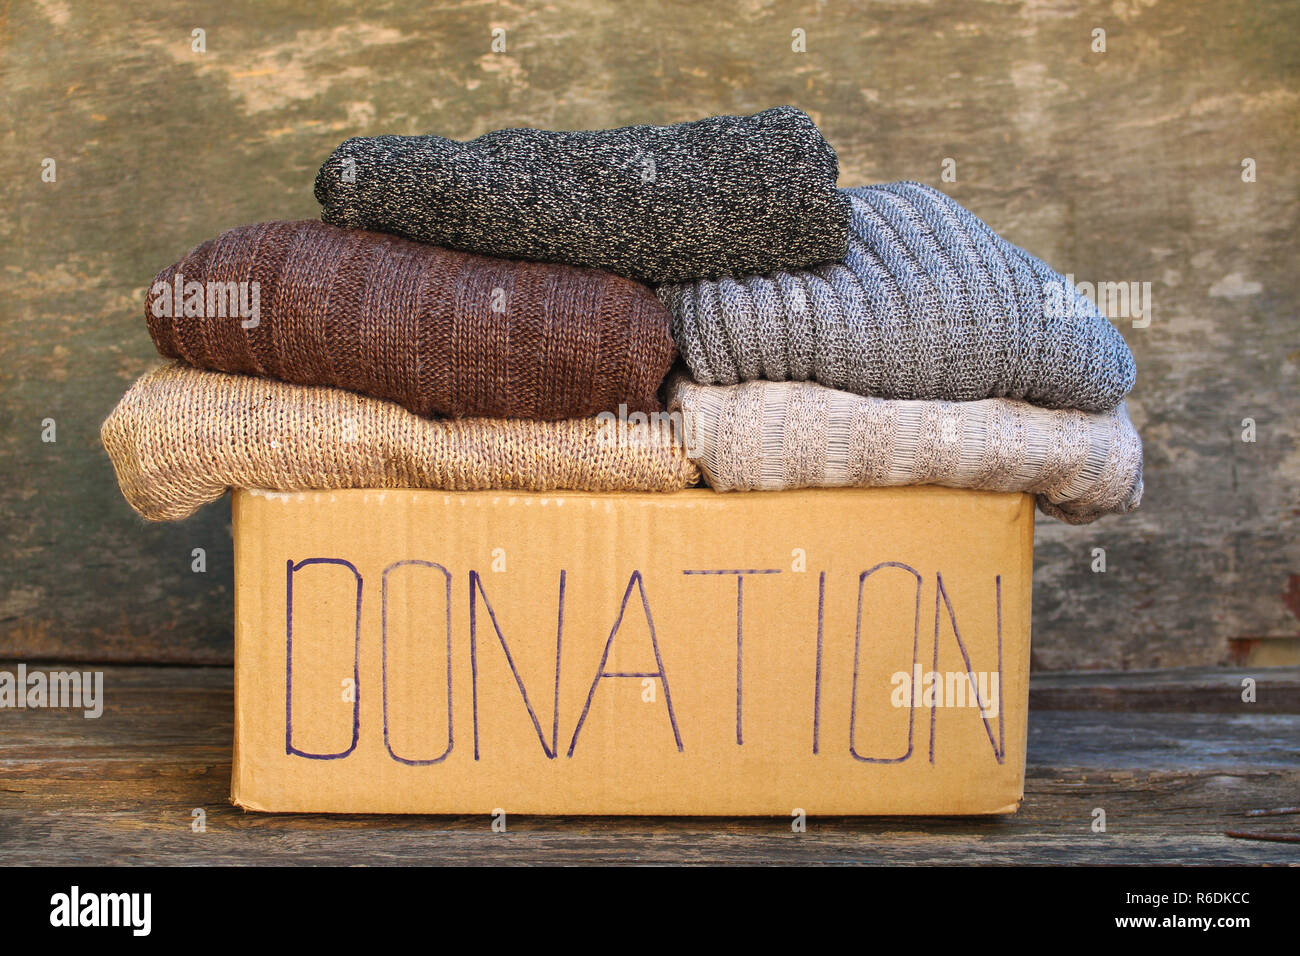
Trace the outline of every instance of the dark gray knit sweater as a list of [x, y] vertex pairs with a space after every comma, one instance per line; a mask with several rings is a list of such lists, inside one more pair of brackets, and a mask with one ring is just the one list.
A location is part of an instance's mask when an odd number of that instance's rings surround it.
[[640, 125], [605, 131], [555, 132], [527, 129], [497, 130], [465, 143], [434, 136], [385, 136], [349, 139], [336, 149], [320, 169], [314, 186], [325, 223], [383, 231], [430, 243], [498, 257], [540, 260], [600, 268], [651, 284], [803, 267], [843, 258], [847, 250], [849, 202], [837, 189], [837, 155], [805, 113], [793, 107], [777, 107], [748, 117], [722, 116], [669, 126]]
[[673, 314], [673, 337], [697, 382], [727, 385], [749, 380], [813, 380], [836, 389], [883, 398], [966, 401], [995, 397], [1019, 399], [1047, 407], [1101, 411], [1115, 407], [1135, 383], [1136, 364], [1121, 334], [1095, 306], [1046, 263], [998, 236], [990, 227], [946, 195], [918, 182], [897, 183], [844, 190], [853, 207], [850, 251], [843, 262], [808, 269], [660, 286], [656, 291]]

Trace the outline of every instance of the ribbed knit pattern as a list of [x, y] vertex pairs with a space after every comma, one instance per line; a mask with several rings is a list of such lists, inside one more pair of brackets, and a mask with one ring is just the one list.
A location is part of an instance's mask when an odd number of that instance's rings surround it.
[[[335, 386], [394, 401], [420, 415], [513, 417], [550, 420], [591, 416], [626, 404], [631, 412], [658, 410], [657, 391], [675, 356], [667, 312], [645, 285], [603, 272], [557, 265], [502, 260], [452, 251], [379, 233], [344, 229], [314, 221], [262, 223], [233, 229], [201, 245], [157, 276], [144, 305], [150, 332], [160, 353], [205, 368], [270, 376], [298, 384]], [[208, 292], [222, 282], [239, 282], [258, 283], [259, 314], [255, 326]], [[197, 295], [190, 310], [174, 292], [178, 273]]]
[[1020, 399], [1046, 407], [1102, 411], [1116, 406], [1135, 383], [1135, 362], [1121, 335], [1093, 304], [1047, 264], [997, 236], [987, 225], [939, 191], [912, 181], [843, 190], [852, 202], [851, 243], [844, 262], [801, 270], [662, 286], [657, 292], [673, 314], [673, 335], [697, 382], [729, 385], [755, 379], [816, 381], [832, 388], [884, 398], [966, 400], [1000, 397]]
[[434, 421], [416, 416], [394, 404], [332, 388], [296, 386], [261, 378], [203, 371], [176, 362], [146, 374], [132, 386], [102, 426], [101, 437], [128, 503], [144, 517], [155, 521], [184, 518], [231, 487], [292, 491], [352, 488], [429, 488], [461, 491], [488, 490], [673, 491], [695, 484], [699, 473], [663, 429], [633, 424], [624, 435], [592, 418], [553, 422], [487, 419]]
[[350, 139], [339, 146], [320, 169], [314, 186], [324, 221], [342, 226], [385, 231], [431, 243], [496, 256], [596, 267], [652, 283], [795, 268], [843, 258], [847, 248], [848, 202], [837, 190], [838, 158], [807, 115], [794, 107], [778, 107], [748, 117], [722, 116], [669, 126], [640, 125], [611, 130], [568, 132], [516, 129], [494, 131], [464, 143], [435, 136], [385, 136]]
[[701, 468], [709, 484], [719, 491], [852, 486], [946, 485], [950, 487], [1034, 493], [1042, 511], [1071, 524], [1086, 523], [1106, 514], [1136, 509], [1143, 492], [1141, 443], [1123, 404], [1105, 414], [1045, 409], [1013, 400], [993, 399], [965, 402], [891, 400], [863, 397], [811, 383], [754, 382], [733, 386], [701, 386], [679, 373], [668, 380], [669, 409], [684, 412], [687, 452]]

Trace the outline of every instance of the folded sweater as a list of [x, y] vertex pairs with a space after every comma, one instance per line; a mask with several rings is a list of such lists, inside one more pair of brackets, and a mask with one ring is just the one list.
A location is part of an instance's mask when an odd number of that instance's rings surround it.
[[999, 237], [991, 228], [944, 194], [916, 182], [844, 189], [852, 204], [850, 248], [843, 262], [802, 270], [662, 286], [657, 292], [673, 314], [673, 335], [697, 382], [726, 385], [749, 380], [813, 380], [836, 389], [885, 398], [967, 400], [1004, 396], [1047, 407], [1099, 411], [1115, 407], [1135, 384], [1135, 361], [1119, 332], [1093, 304], [1047, 264]]
[[336, 386], [395, 401], [419, 415], [512, 417], [550, 420], [583, 417], [627, 405], [630, 411], [657, 411], [657, 390], [675, 358], [667, 313], [647, 286], [593, 269], [495, 259], [443, 249], [379, 233], [344, 229], [314, 221], [260, 223], [234, 229], [202, 244], [157, 276], [147, 295], [145, 314], [159, 353], [204, 368], [269, 376], [300, 384]]
[[645, 424], [628, 426], [622, 434], [595, 418], [550, 422], [490, 419], [431, 420], [416, 416], [394, 404], [333, 388], [296, 386], [261, 378], [202, 371], [175, 362], [146, 374], [132, 386], [102, 426], [101, 437], [128, 503], [146, 519], [179, 520], [222, 495], [227, 486], [289, 491], [353, 488], [425, 488], [459, 490], [673, 491], [695, 484], [699, 474], [670, 432]]
[[348, 139], [323, 163], [314, 185], [324, 221], [342, 226], [385, 231], [434, 244], [496, 256], [593, 266], [652, 283], [798, 267], [843, 258], [848, 244], [848, 201], [837, 191], [838, 157], [807, 115], [794, 107], [778, 107], [750, 116], [720, 116], [669, 126], [640, 125], [611, 130], [560, 132], [505, 128], [462, 143], [437, 136], [387, 136]]
[[1138, 507], [1142, 494], [1142, 445], [1123, 404], [1105, 413], [1044, 409], [1014, 400], [990, 399], [968, 402], [917, 401], [868, 398], [810, 383], [753, 382], [734, 386], [702, 386], [676, 373], [667, 384], [670, 410], [682, 412], [688, 454], [700, 467], [710, 485], [718, 491], [820, 487], [934, 484], [963, 488], [1034, 493], [1041, 511], [1072, 524], [1087, 523], [1107, 513], [1122, 513]]

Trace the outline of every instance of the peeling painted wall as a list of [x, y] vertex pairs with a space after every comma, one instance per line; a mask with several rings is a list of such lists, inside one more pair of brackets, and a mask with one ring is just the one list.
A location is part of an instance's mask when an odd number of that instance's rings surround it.
[[[1079, 529], [1040, 522], [1034, 618], [1036, 667], [1172, 667], [1223, 662], [1234, 638], [1294, 637], [1300, 628], [1287, 584], [1300, 569], [1297, 230], [1300, 226], [1300, 5], [1169, 0], [791, 4], [390, 2], [334, 6], [241, 0], [225, 3], [0, 1], [0, 198], [0, 477], [0, 638], [8, 656], [229, 661], [232, 608], [228, 509], [216, 504], [184, 524], [146, 526], [123, 503], [97, 438], [99, 424], [130, 381], [157, 361], [142, 320], [143, 290], [156, 271], [202, 240], [241, 222], [319, 215], [310, 190], [317, 165], [347, 135], [432, 132], [464, 139], [504, 125], [587, 128], [680, 120], [791, 103], [809, 111], [840, 154], [842, 186], [909, 178], [938, 184], [1002, 233], [1083, 282], [1151, 282], [1150, 326], [1116, 318], [1140, 363], [1131, 412], [1147, 443], [1146, 501], [1140, 513]], [[207, 573], [191, 572], [191, 551], [206, 549]], [[1107, 572], [1093, 573], [1093, 548], [1105, 548]], [[491, 52], [493, 28], [505, 29], [506, 52]], [[1256, 442], [1241, 441], [1242, 419], [1255, 419]], [[41, 441], [43, 420], [55, 419], [57, 442]], [[1255, 160], [1256, 182], [1243, 182], [1242, 161]], [[56, 181], [41, 180], [45, 158], [56, 161]], [[191, 49], [194, 29], [204, 29], [205, 53]], [[1094, 29], [1105, 31], [1106, 52], [1094, 52]], [[794, 30], [804, 31], [806, 53], [794, 52]], [[940, 180], [947, 159], [957, 180]]]

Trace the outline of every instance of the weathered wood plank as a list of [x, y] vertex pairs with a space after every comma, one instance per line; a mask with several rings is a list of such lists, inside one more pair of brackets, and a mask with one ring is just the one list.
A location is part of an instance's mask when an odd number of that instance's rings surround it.
[[[1300, 309], [1294, 238], [1300, 231], [1300, 64], [1295, 55], [1300, 6], [1287, 1], [1167, 0], [893, 4], [747, 3], [721, 15], [713, 5], [678, 2], [618, 6], [573, 0], [538, 5], [355, 3], [324, 8], [234, 0], [195, 13], [158, 0], [6, 3], [0, 27], [0, 204], [5, 263], [0, 272], [0, 642], [18, 657], [229, 663], [232, 607], [228, 511], [216, 504], [182, 525], [146, 526], [123, 504], [97, 439], [97, 426], [132, 378], [156, 361], [141, 316], [143, 288], [157, 270], [221, 229], [265, 218], [316, 217], [311, 178], [330, 148], [349, 135], [435, 131], [459, 138], [514, 124], [573, 129], [668, 121], [792, 102], [810, 111], [839, 152], [844, 186], [909, 177], [939, 184], [1005, 235], [1085, 282], [1151, 282], [1150, 326], [1117, 316], [1141, 369], [1130, 408], [1147, 442], [1146, 503], [1138, 513], [1083, 529], [1040, 523], [1035, 601], [1035, 666], [1047, 669], [1213, 665], [1227, 658], [1229, 638], [1296, 634], [1300, 556], [1296, 314]], [[191, 573], [191, 550], [206, 549], [207, 573]], [[490, 52], [493, 27], [506, 29], [506, 53]], [[57, 421], [57, 443], [41, 442], [43, 419]], [[1090, 570], [1095, 547], [1107, 550], [1107, 572]], [[1256, 420], [1257, 442], [1241, 441], [1242, 419]], [[41, 181], [43, 159], [56, 160], [57, 181]], [[206, 53], [190, 48], [194, 29], [206, 29]], [[806, 53], [791, 50], [794, 29], [806, 31]], [[1093, 52], [1094, 29], [1106, 30], [1106, 52]], [[1255, 161], [1256, 182], [1242, 182], [1244, 159]], [[945, 159], [954, 161], [955, 182], [940, 181]]]
[[[1031, 710], [1129, 710], [1149, 712], [1214, 713], [1235, 714], [1300, 713], [1300, 669], [1279, 667], [1267, 668], [1237, 668], [1228, 669], [1196, 669], [1186, 668], [1133, 672], [1036, 672], [1031, 679]], [[1248, 702], [1242, 698], [1252, 692], [1255, 700]]]
[[[265, 815], [243, 813], [228, 804], [232, 702], [231, 672], [218, 668], [112, 668], [105, 674], [111, 704], [98, 721], [59, 711], [0, 711], [0, 863], [428, 864], [433, 863], [916, 863], [1300, 863], [1300, 850], [1289, 844], [1233, 839], [1225, 830], [1295, 833], [1295, 817], [1251, 818], [1247, 811], [1293, 805], [1300, 788], [1300, 714], [1144, 714], [1131, 711], [1032, 711], [1026, 800], [1018, 815], [998, 818], [813, 818], [804, 834], [793, 834], [786, 819], [509, 817], [507, 834], [492, 833], [488, 816], [424, 817]], [[1090, 830], [1098, 806], [1106, 811], [1106, 833]], [[192, 810], [206, 813], [206, 832], [192, 832]], [[1090, 675], [1069, 675], [1079, 693]]]

